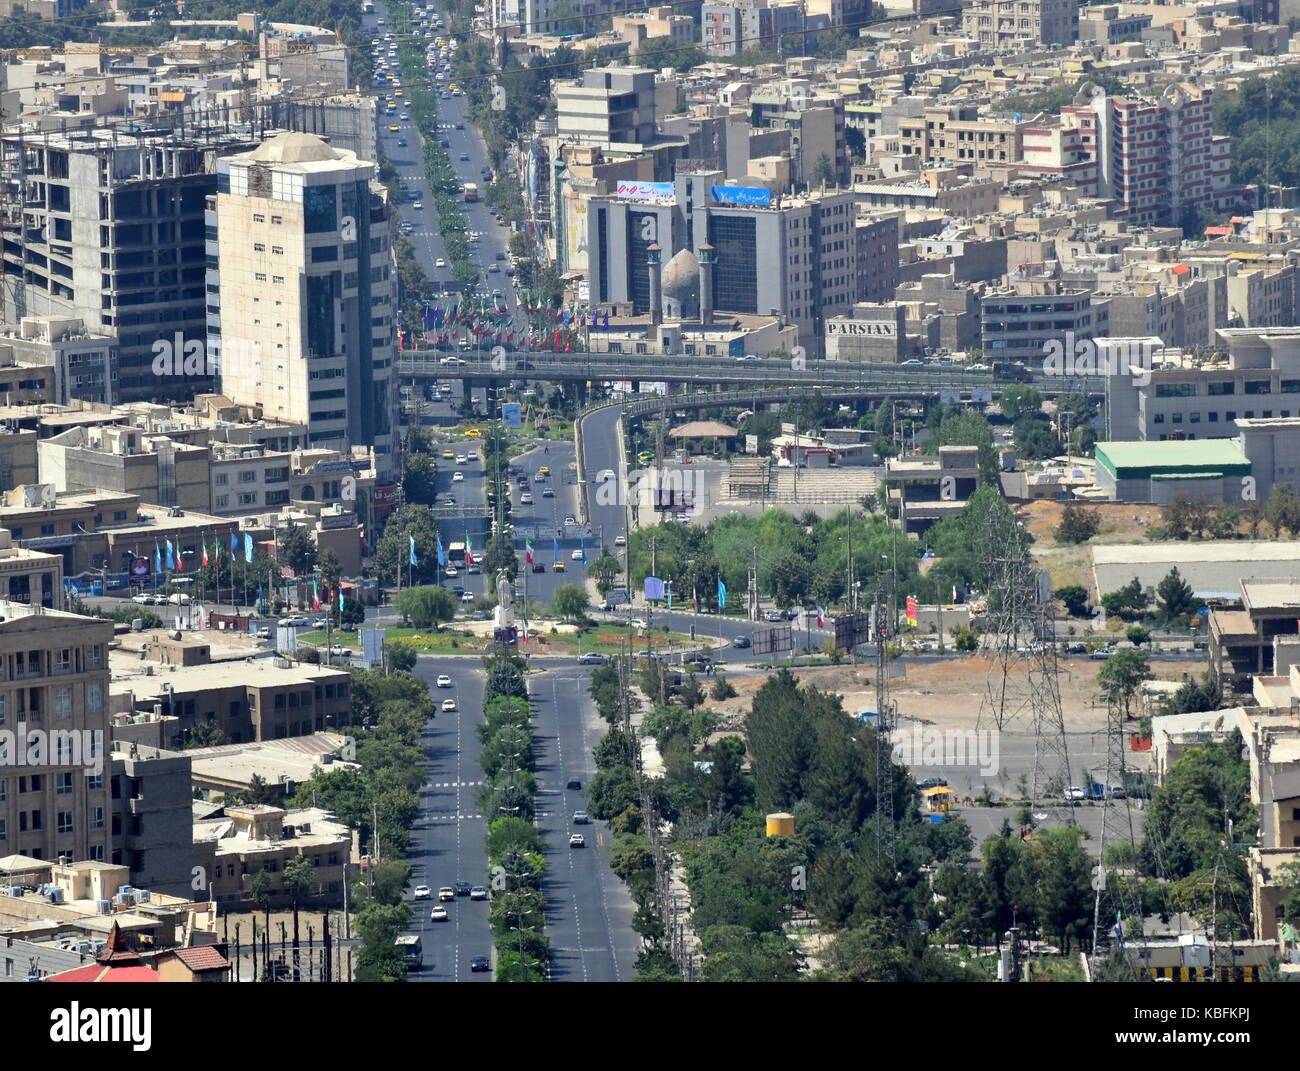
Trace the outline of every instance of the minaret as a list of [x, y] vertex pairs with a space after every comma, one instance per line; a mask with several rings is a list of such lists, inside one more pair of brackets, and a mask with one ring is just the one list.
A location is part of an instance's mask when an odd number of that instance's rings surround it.
[[701, 326], [710, 326], [713, 313], [713, 268], [715, 261], [715, 248], [706, 242], [698, 247], [697, 256], [700, 267], [700, 320]]
[[662, 313], [660, 254], [661, 247], [656, 243], [652, 243], [647, 249], [647, 262], [649, 274], [649, 299], [651, 322], [658, 325], [661, 321]]

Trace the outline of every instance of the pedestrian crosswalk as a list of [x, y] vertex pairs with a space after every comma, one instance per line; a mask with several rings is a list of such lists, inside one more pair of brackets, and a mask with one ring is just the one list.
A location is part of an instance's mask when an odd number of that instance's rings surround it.
[[484, 782], [480, 781], [442, 782], [430, 783], [430, 787], [448, 788], [471, 787], [477, 787], [482, 786]]

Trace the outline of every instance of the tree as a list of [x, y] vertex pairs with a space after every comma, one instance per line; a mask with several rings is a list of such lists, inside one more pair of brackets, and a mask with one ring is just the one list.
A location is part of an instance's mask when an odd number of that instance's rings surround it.
[[437, 491], [437, 465], [433, 455], [425, 453], [418, 453], [406, 457], [403, 474], [403, 500], [408, 503], [430, 506], [435, 503]]
[[1176, 691], [1163, 703], [1163, 713], [1167, 715], [1218, 710], [1223, 707], [1223, 696], [1221, 688], [1207, 673], [1203, 675], [1199, 682], [1189, 679], [1184, 681]]
[[315, 868], [310, 858], [300, 855], [285, 864], [283, 872], [283, 884], [285, 889], [289, 891], [292, 901], [293, 925], [293, 956], [295, 979], [300, 975], [299, 956], [300, 941], [299, 912], [301, 903], [316, 882]]
[[328, 548], [319, 554], [318, 566], [323, 592], [327, 597], [337, 590], [341, 581], [342, 567], [338, 554], [332, 549]]
[[1097, 511], [1069, 502], [1063, 509], [1060, 522], [1053, 534], [1055, 539], [1061, 543], [1078, 544], [1086, 542], [1098, 533], [1100, 526], [1100, 520]]
[[1106, 612], [1124, 616], [1128, 614], [1140, 614], [1145, 610], [1150, 600], [1138, 579], [1134, 577], [1132, 581], [1116, 591], [1104, 594], [1101, 599], [1101, 603]]
[[1054, 590], [1054, 597], [1061, 602], [1070, 616], [1081, 617], [1088, 617], [1088, 590], [1080, 585], [1068, 585]]
[[332, 626], [336, 628], [353, 629], [365, 621], [365, 607], [359, 600], [345, 596], [341, 610], [336, 599], [331, 599], [329, 612], [329, 616]]
[[810, 181], [811, 186], [823, 188], [835, 185], [835, 174], [833, 164], [827, 152], [822, 152], [815, 162]]
[[585, 618], [589, 602], [588, 596], [584, 588], [576, 584], [565, 584], [556, 588], [552, 597], [552, 609], [562, 620], [569, 621], [581, 620]]
[[680, 691], [679, 696], [687, 711], [694, 711], [703, 701], [705, 697], [705, 690], [699, 683], [694, 673], [690, 673]]
[[1103, 698], [1108, 702], [1122, 707], [1126, 719], [1132, 717], [1132, 703], [1142, 683], [1153, 678], [1147, 653], [1134, 649], [1123, 649], [1110, 656], [1101, 667], [1097, 679]]
[[416, 628], [427, 628], [437, 626], [454, 619], [456, 610], [456, 604], [452, 593], [441, 587], [428, 586], [403, 589], [398, 595], [396, 602], [397, 611]]
[[733, 698], [738, 694], [734, 686], [722, 676], [718, 674], [709, 690], [709, 697], [715, 701], [724, 701], [728, 699]]
[[1042, 393], [1035, 387], [1015, 383], [1011, 383], [1003, 387], [1000, 407], [1007, 420], [1014, 424], [1026, 415], [1040, 414], [1044, 400]]
[[417, 658], [416, 648], [411, 644], [401, 640], [394, 640], [386, 643], [385, 650], [388, 668], [394, 671], [408, 671], [414, 668]]
[[291, 523], [280, 535], [278, 559], [281, 563], [290, 567], [296, 576], [305, 576], [315, 568], [317, 557], [316, 546], [303, 526]]
[[1136, 624], [1128, 627], [1125, 633], [1126, 639], [1136, 647], [1140, 647], [1150, 641], [1150, 634], [1149, 630], [1142, 626]]
[[1044, 418], [1037, 414], [1030, 414], [1021, 417], [1014, 425], [1013, 430], [1018, 455], [1031, 460], [1053, 457], [1060, 453], [1061, 445], [1058, 434]]
[[221, 746], [228, 742], [226, 734], [216, 720], [199, 722], [186, 736], [183, 745], [183, 749], [189, 749]]
[[1180, 574], [1176, 566], [1158, 583], [1156, 591], [1157, 598], [1161, 611], [1166, 618], [1171, 620], [1186, 618], [1199, 606], [1199, 600], [1195, 599], [1191, 585]]

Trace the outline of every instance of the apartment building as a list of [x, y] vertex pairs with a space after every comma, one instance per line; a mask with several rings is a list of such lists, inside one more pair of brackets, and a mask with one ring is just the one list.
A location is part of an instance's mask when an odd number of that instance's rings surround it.
[[200, 360], [192, 372], [170, 364], [164, 376], [155, 373], [156, 342], [203, 345], [207, 334], [204, 283], [204, 201], [216, 188], [215, 162], [219, 156], [250, 148], [250, 136], [207, 129], [193, 137], [144, 119], [131, 130], [121, 127], [3, 135], [0, 142], [7, 170], [23, 186], [23, 219], [8, 217], [3, 222], [4, 285], [0, 289], [0, 320], [17, 325], [25, 317], [76, 318], [90, 331], [116, 339], [116, 382], [113, 399], [185, 398], [212, 385], [212, 376]]
[[17, 546], [8, 530], [0, 528], [0, 598], [10, 602], [34, 605], [50, 609], [62, 609], [64, 605], [63, 562], [62, 556]]
[[1058, 342], [1065, 345], [1074, 340], [1085, 340], [1108, 335], [1109, 325], [1107, 303], [1086, 290], [1070, 287], [1055, 279], [1018, 279], [1009, 286], [987, 291], [981, 300], [981, 337], [985, 356], [992, 360], [1041, 361], [1046, 354], [1049, 343]]
[[1077, 40], [1079, 33], [1079, 7], [1073, 0], [976, 0], [962, 11], [962, 33], [987, 49], [1002, 49], [1035, 45], [1069, 45]]
[[959, 515], [979, 485], [979, 448], [972, 446], [941, 446], [936, 457], [909, 456], [887, 459], [885, 469], [891, 513], [896, 514], [900, 527], [908, 534], [923, 534], [933, 523]]
[[557, 83], [553, 88], [556, 106], [556, 128], [560, 140], [576, 145], [611, 146], [636, 146], [654, 143], [657, 139], [656, 126], [657, 105], [656, 72], [646, 68], [630, 67], [600, 67], [585, 71], [579, 81], [572, 83]]
[[47, 860], [69, 859], [106, 861], [110, 845], [110, 815], [107, 700], [109, 677], [107, 648], [113, 637], [113, 622], [79, 616], [26, 603], [0, 602], [0, 733], [6, 747], [0, 757], [0, 851]]
[[0, 367], [19, 373], [0, 385], [0, 395], [9, 395], [9, 405], [35, 402], [65, 405], [77, 400], [107, 404], [115, 401], [118, 377], [118, 340], [113, 334], [88, 330], [80, 318], [42, 317], [25, 317], [17, 324], [0, 328]]
[[805, 14], [802, 2], [779, 2], [775, 0], [704, 0], [700, 9], [701, 45], [708, 54], [715, 57], [732, 56], [748, 50], [765, 49], [772, 51], [774, 42], [784, 35], [801, 32], [804, 28]]
[[915, 157], [922, 167], [945, 166], [973, 163], [977, 170], [1019, 162], [1022, 155], [1024, 122], [1016, 119], [981, 115], [978, 106], [967, 105], [928, 108], [917, 118], [902, 117], [898, 121], [899, 150], [906, 155]]
[[190, 755], [131, 742], [113, 740], [110, 748], [110, 862], [129, 867], [131, 885], [182, 898], [192, 894], [194, 860], [191, 761]]
[[374, 166], [309, 134], [291, 133], [274, 136], [253, 151], [221, 160], [208, 218], [214, 230], [208, 246], [217, 266], [207, 280], [219, 297], [219, 310], [209, 313], [210, 344], [220, 352], [221, 391], [235, 403], [258, 408], [267, 418], [307, 424], [309, 444], [345, 451], [355, 446], [372, 447], [381, 476], [396, 472], [395, 393], [393, 386], [395, 278], [392, 273], [388, 206]]

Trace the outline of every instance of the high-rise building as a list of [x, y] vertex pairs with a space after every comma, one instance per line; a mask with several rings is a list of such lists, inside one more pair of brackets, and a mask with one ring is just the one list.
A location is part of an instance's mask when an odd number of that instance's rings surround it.
[[107, 647], [113, 636], [113, 623], [29, 604], [0, 601], [0, 851], [43, 859], [97, 860], [106, 863], [110, 836], [109, 816], [107, 704], [109, 683]]
[[[0, 320], [17, 326], [24, 317], [76, 317], [89, 333], [116, 338], [116, 352], [109, 383], [87, 384], [87, 399], [121, 401], [186, 398], [212, 386], [212, 376], [198, 359], [187, 370], [170, 362], [161, 376], [155, 371], [159, 343], [203, 346], [206, 337], [204, 275], [204, 201], [216, 188], [215, 162], [219, 155], [251, 147], [249, 135], [208, 131], [187, 137], [169, 127], [133, 134], [121, 128], [3, 135], [4, 190], [9, 204], [3, 219], [3, 274], [0, 278]], [[73, 398], [84, 396], [74, 382], [66, 392]]]
[[310, 445], [343, 450], [358, 446], [373, 447], [380, 479], [394, 474], [395, 419], [392, 377], [396, 280], [391, 263], [389, 206], [373, 165], [310, 134], [288, 133], [275, 136], [255, 150], [219, 162], [218, 189], [210, 210], [211, 255], [217, 264], [208, 281], [219, 289], [220, 305], [209, 317], [210, 346], [219, 353], [222, 392], [236, 403], [260, 407], [267, 418], [306, 423]]

